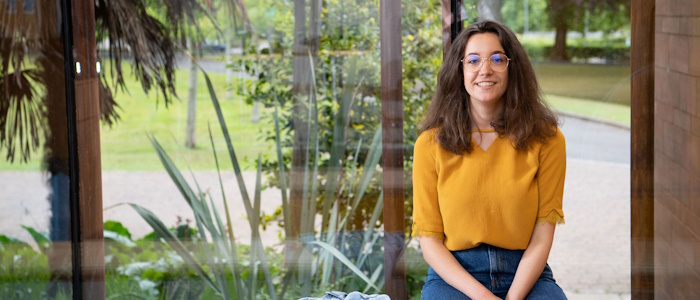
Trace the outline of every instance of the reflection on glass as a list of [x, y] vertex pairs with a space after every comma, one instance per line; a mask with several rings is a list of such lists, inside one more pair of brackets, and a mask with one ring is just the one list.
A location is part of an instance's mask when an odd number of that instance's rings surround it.
[[17, 0], [6, 0], [6, 13], [16, 13]]
[[23, 0], [23, 12], [26, 14], [30, 14], [35, 12], [35, 1], [33, 0]]
[[525, 0], [521, 1], [504, 1], [501, 8], [503, 22], [519, 34], [519, 39], [533, 62], [542, 91], [549, 105], [557, 112], [567, 143], [567, 170], [564, 194], [564, 211], [568, 215], [566, 225], [558, 228], [548, 262], [555, 271], [558, 283], [572, 298], [577, 294], [616, 295], [630, 295], [630, 287], [630, 84], [630, 7], [627, 1], [584, 1], [579, 5], [564, 1]]
[[[102, 156], [106, 238], [107, 296], [126, 290], [147, 297], [187, 293], [187, 298], [209, 298], [216, 294], [234, 298], [249, 298], [253, 295], [266, 295], [276, 299], [324, 295], [326, 291], [337, 290], [382, 293], [384, 289], [383, 219], [379, 23], [378, 1], [298, 1], [294, 4], [275, 1], [236, 1], [233, 10], [224, 4], [198, 7], [164, 7], [149, 11], [168, 24], [171, 13], [193, 11], [186, 38], [174, 40], [186, 53], [178, 53], [174, 90], [181, 100], [157, 107], [159, 94], [143, 94], [138, 88], [144, 77], [122, 77], [130, 93], [114, 93], [114, 99], [121, 108], [118, 123], [102, 129]], [[403, 31], [394, 33], [404, 36], [404, 100], [405, 180], [410, 183], [412, 143], [417, 134], [416, 120], [421, 119], [433, 91], [441, 57], [440, 12], [421, 9], [440, 5], [438, 1], [411, 1], [403, 4]], [[419, 292], [426, 268], [414, 243], [406, 252], [410, 267], [412, 295]], [[105, 84], [112, 82], [118, 68], [132, 64], [104, 51], [101, 56]], [[122, 52], [123, 57], [144, 55], [131, 43]], [[110, 48], [117, 42], [98, 34], [98, 43]], [[410, 215], [410, 188], [406, 188], [406, 212]], [[194, 58], [204, 72], [191, 63]]]
[[0, 299], [55, 297], [71, 298], [71, 263], [68, 158], [68, 144], [62, 34], [59, 29], [60, 12], [57, 4], [47, 0], [37, 7], [34, 1], [25, 0], [23, 12], [39, 11], [41, 14], [16, 14], [17, 1], [6, 1], [5, 11], [0, 11], [0, 60], [2, 67], [0, 78], [0, 151], [3, 155], [0, 172], [2, 190], [0, 215], [0, 245], [3, 250], [1, 255]]

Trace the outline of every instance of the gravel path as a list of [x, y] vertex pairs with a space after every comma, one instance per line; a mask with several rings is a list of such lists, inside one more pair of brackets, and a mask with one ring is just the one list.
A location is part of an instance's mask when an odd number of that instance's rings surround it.
[[[103, 219], [122, 222], [135, 239], [141, 237], [153, 231], [146, 222], [129, 206], [119, 203], [135, 203], [152, 211], [168, 226], [174, 226], [179, 218], [193, 220], [193, 213], [166, 172], [148, 171], [104, 171], [102, 175], [103, 183]], [[4, 190], [0, 195], [0, 233], [30, 242], [31, 237], [20, 225], [25, 225], [33, 227], [40, 231], [48, 231], [49, 227], [50, 206], [48, 201], [49, 189], [44, 183], [47, 179], [39, 172], [0, 172], [0, 179]], [[250, 227], [245, 216], [245, 207], [233, 172], [222, 174], [236, 240], [245, 243], [250, 243]], [[211, 193], [218, 211], [225, 212], [218, 177], [214, 170], [204, 172], [195, 172], [196, 179], [203, 190]], [[261, 209], [267, 214], [272, 214], [277, 206], [281, 205], [281, 193], [277, 190], [266, 190], [261, 193]], [[275, 228], [269, 228], [262, 235], [264, 244], [270, 246], [279, 242]], [[255, 184], [255, 172], [244, 172], [244, 179], [252, 201]], [[194, 182], [189, 175], [185, 176], [194, 189]]]

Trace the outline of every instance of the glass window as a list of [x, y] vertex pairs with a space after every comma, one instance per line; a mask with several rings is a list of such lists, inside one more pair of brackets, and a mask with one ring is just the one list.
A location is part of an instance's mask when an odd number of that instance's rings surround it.
[[[240, 1], [235, 8], [198, 6], [173, 8], [172, 12], [193, 12], [182, 17], [187, 23], [185, 38], [176, 40], [184, 50], [174, 58], [174, 80], [119, 57], [144, 58], [166, 50], [156, 43], [139, 49], [138, 44], [116, 44], [111, 32], [98, 28], [98, 43], [114, 50], [101, 49], [103, 82], [113, 93], [119, 117], [116, 123], [101, 127], [105, 229], [119, 233], [120, 238], [106, 238], [108, 296], [123, 288], [140, 295], [169, 295], [187, 287], [188, 298], [209, 298], [214, 294], [243, 297], [250, 294], [275, 296], [279, 299], [322, 295], [331, 290], [383, 293], [385, 287], [383, 209], [381, 58], [379, 1], [348, 1], [296, 1]], [[403, 71], [410, 75], [403, 84], [404, 114], [402, 158], [406, 215], [410, 215], [410, 155], [418, 130], [416, 122], [422, 118], [434, 89], [441, 56], [439, 1], [405, 2], [401, 9], [403, 30], [391, 33], [403, 37]], [[407, 253], [411, 258], [411, 276], [422, 278], [427, 270], [415, 245]], [[164, 79], [168, 97], [179, 96], [178, 102], [166, 97], [160, 89], [144, 92], [144, 73], [154, 80]], [[169, 7], [153, 7], [146, 12], [167, 21]], [[113, 84], [120, 68], [124, 68], [123, 78], [128, 94]], [[421, 289], [418, 282], [412, 285], [414, 295]], [[126, 70], [133, 66], [137, 77]]]
[[500, 10], [503, 22], [515, 31], [533, 63], [545, 102], [557, 113], [562, 131], [566, 139], [567, 167], [564, 206], [566, 225], [557, 228], [549, 260], [558, 284], [572, 297], [581, 294], [606, 294], [627, 295], [631, 294], [630, 261], [630, 127], [631, 123], [630, 70], [630, 9], [628, 1], [585, 2], [581, 5], [564, 2], [557, 6], [553, 1], [519, 0], [504, 1]]
[[[66, 100], [63, 53], [63, 36], [54, 28], [35, 28], [33, 20], [24, 21], [20, 15], [19, 21], [8, 26], [4, 32], [12, 37], [11, 41], [5, 36], [0, 51], [3, 68], [0, 72], [0, 154], [0, 191], [0, 246], [0, 298], [5, 299], [54, 297], [60, 299], [72, 298], [72, 272], [69, 197], [69, 183], [68, 138]], [[43, 15], [50, 19], [59, 20], [61, 13], [56, 7], [49, 5]], [[17, 1], [7, 1], [7, 6], [14, 10]], [[55, 24], [46, 21], [47, 26]]]
[[[162, 6], [150, 0], [127, 6], [106, 2], [95, 11], [98, 55], [102, 185], [107, 298], [129, 295], [142, 298], [277, 298], [321, 297], [328, 291], [383, 293], [395, 282], [385, 282], [387, 272], [394, 273], [384, 262], [390, 247], [402, 247], [406, 290], [411, 299], [419, 296], [429, 270], [418, 241], [412, 238], [414, 147], [438, 86], [438, 73], [443, 62], [441, 0], [402, 1], [394, 16], [400, 16], [401, 27], [381, 26], [380, 1], [171, 1]], [[497, 19], [514, 31], [533, 65], [545, 103], [555, 111], [566, 140], [567, 167], [564, 203], [567, 225], [558, 229], [548, 261], [567, 295], [595, 293], [629, 294], [630, 69], [629, 5], [624, 1], [602, 1], [558, 7], [545, 0], [463, 1], [459, 10], [464, 28], [482, 19]], [[12, 35], [28, 35], [3, 46], [0, 100], [0, 180], [0, 230], [1, 264], [0, 298], [71, 296], [71, 274], [68, 141], [62, 35], [54, 28], [16, 28], [11, 28]], [[387, 78], [400, 78], [401, 120], [388, 118], [389, 97]], [[389, 230], [384, 200], [402, 203], [403, 228], [398, 234]], [[401, 69], [390, 76], [381, 72], [393, 62], [381, 50], [400, 49]], [[40, 14], [61, 20], [55, 6], [36, 6], [35, 0], [23, 0], [23, 12], [50, 9]], [[505, 53], [505, 72], [521, 66]], [[496, 69], [489, 52], [478, 67]], [[16, 12], [17, 0], [6, 1], [7, 12]], [[386, 35], [400, 36], [401, 46], [392, 44]], [[389, 160], [402, 167], [387, 170]]]

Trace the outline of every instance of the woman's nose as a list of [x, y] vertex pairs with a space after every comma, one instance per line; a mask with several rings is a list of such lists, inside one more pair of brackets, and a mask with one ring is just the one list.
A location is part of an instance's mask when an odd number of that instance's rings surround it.
[[481, 63], [480, 67], [479, 68], [479, 74], [489, 74], [493, 72], [493, 70], [491, 67], [488, 59], [484, 59]]

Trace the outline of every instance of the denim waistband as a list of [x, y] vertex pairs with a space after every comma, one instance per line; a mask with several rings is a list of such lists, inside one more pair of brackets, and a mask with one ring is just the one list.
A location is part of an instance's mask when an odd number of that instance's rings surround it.
[[[507, 292], [514, 278], [516, 270], [525, 250], [510, 250], [501, 248], [486, 244], [481, 244], [480, 246], [470, 249], [452, 252], [453, 255], [462, 266], [466, 270], [476, 279], [492, 292], [497, 293]], [[441, 279], [430, 267], [426, 281], [437, 279]], [[545, 277], [553, 278], [551, 270], [547, 264], [540, 278]]]

